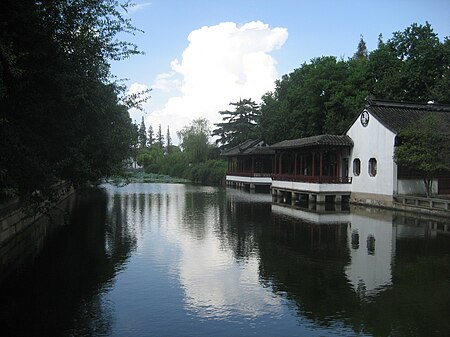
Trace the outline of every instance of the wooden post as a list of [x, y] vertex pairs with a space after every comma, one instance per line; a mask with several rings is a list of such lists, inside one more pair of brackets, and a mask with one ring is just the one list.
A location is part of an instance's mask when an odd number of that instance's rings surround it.
[[301, 154], [300, 159], [300, 175], [303, 175], [303, 169], [302, 164], [303, 160], [303, 156]]
[[312, 154], [312, 175], [314, 178], [315, 174], [315, 151], [313, 151]]
[[276, 162], [277, 154], [275, 153], [273, 158], [272, 159], [272, 174], [276, 174]]
[[323, 151], [320, 151], [319, 154], [319, 180], [320, 182], [322, 177], [323, 171]]
[[296, 177], [297, 173], [297, 153], [295, 153], [295, 157], [294, 168], [294, 174]]
[[279, 170], [278, 174], [281, 174], [282, 172], [282, 155], [280, 152], [279, 163], [279, 168], [278, 172]]
[[335, 156], [336, 168], [336, 178], [339, 178], [340, 164], [341, 158], [339, 154], [338, 156], [337, 152]]

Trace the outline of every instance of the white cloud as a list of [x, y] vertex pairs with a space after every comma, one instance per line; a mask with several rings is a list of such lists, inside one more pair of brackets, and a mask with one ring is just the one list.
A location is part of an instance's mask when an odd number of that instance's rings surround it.
[[213, 26], [205, 26], [190, 33], [188, 37], [189, 44], [182, 54], [181, 61], [176, 59], [171, 62], [172, 72], [158, 75], [153, 84], [153, 96], [158, 95], [158, 90], [165, 91], [169, 90], [174, 93], [166, 102], [162, 109], [151, 112], [146, 119], [146, 125], [156, 125], [161, 124], [170, 126], [171, 130], [176, 131], [187, 125], [194, 119], [205, 116], [212, 124], [222, 121], [219, 111], [229, 109], [229, 103], [237, 101], [241, 98], [250, 98], [258, 102], [263, 94], [274, 89], [274, 82], [277, 78], [276, 61], [269, 53], [282, 47], [288, 36], [287, 28], [271, 28], [266, 24], [259, 21], [253, 21], [240, 26], [232, 22], [226, 22]]
[[132, 14], [143, 10], [147, 7], [151, 5], [151, 2], [147, 2], [143, 3], [135, 3], [131, 6], [128, 9], [128, 13]]
[[177, 74], [173, 71], [169, 73], [164, 73], [158, 74], [152, 86], [153, 91], [154, 90], [160, 90], [166, 92], [170, 92], [174, 90], [180, 90], [181, 86], [181, 81], [173, 77]]

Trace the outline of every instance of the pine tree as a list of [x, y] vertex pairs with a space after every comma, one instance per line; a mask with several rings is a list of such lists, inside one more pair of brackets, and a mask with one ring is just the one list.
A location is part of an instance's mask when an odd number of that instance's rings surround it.
[[138, 135], [138, 140], [139, 148], [142, 149], [146, 147], [147, 143], [147, 133], [145, 124], [144, 119], [144, 117], [142, 117], [142, 120], [139, 128]]
[[159, 124], [158, 131], [156, 136], [157, 144], [160, 149], [163, 149], [164, 147], [164, 136], [162, 135], [162, 131], [161, 124]]
[[353, 59], [358, 60], [367, 60], [368, 56], [368, 52], [367, 47], [362, 35], [360, 35], [360, 40], [358, 44], [357, 50], [353, 57]]
[[151, 125], [148, 127], [147, 136], [147, 146], [150, 147], [152, 146], [155, 140], [154, 135], [153, 129]]
[[167, 129], [166, 140], [166, 153], [170, 153], [171, 145], [172, 147], [171, 141], [170, 130], [168, 125]]
[[260, 115], [260, 106], [250, 99], [241, 99], [237, 102], [229, 104], [235, 107], [234, 111], [225, 110], [218, 112], [225, 117], [222, 117], [223, 122], [214, 124], [217, 128], [214, 130], [212, 135], [220, 137], [220, 138], [216, 140], [216, 144], [221, 143], [223, 148], [234, 146], [248, 139], [255, 138], [257, 137], [257, 125]]

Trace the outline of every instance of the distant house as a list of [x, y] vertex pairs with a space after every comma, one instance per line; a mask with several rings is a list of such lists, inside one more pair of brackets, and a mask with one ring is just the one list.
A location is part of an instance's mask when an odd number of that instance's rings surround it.
[[[349, 174], [352, 179], [351, 188], [351, 201], [390, 206], [393, 201], [393, 196], [400, 194], [425, 194], [425, 187], [420, 176], [404, 168], [399, 168], [393, 160], [394, 152], [398, 142], [397, 136], [399, 132], [413, 123], [415, 123], [428, 114], [432, 114], [436, 116], [442, 125], [442, 129], [450, 131], [450, 105], [408, 103], [379, 100], [368, 100], [365, 106], [345, 133], [353, 140], [354, 145], [352, 149], [349, 161], [351, 165]], [[450, 193], [450, 177], [442, 175], [433, 187], [434, 193]]]

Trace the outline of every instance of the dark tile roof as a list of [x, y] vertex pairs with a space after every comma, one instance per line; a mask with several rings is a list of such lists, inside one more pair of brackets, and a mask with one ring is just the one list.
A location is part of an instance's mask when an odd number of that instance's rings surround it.
[[289, 140], [285, 140], [270, 146], [270, 147], [274, 149], [297, 148], [317, 146], [334, 146], [353, 147], [353, 141], [349, 136], [345, 135], [320, 135], [303, 138]]
[[440, 132], [447, 134], [450, 133], [450, 105], [419, 103], [414, 103], [379, 100], [367, 100], [366, 109], [386, 127], [395, 133], [397, 133], [403, 129], [416, 122], [427, 115], [431, 114], [436, 116], [440, 125]]
[[263, 146], [258, 145], [263, 141], [260, 139], [251, 139], [244, 142], [221, 153], [222, 156], [230, 156], [253, 155], [269, 155], [274, 154], [274, 150], [272, 149], [263, 142]]

